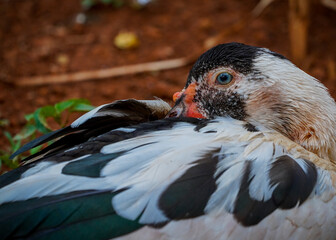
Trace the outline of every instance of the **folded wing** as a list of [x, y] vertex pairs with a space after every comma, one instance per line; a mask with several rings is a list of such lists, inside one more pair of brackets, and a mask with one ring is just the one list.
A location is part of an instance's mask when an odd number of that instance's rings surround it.
[[[334, 192], [330, 173], [307, 159], [294, 154], [295, 149], [286, 149], [286, 146], [273, 141], [263, 133], [253, 128], [253, 132], [242, 122], [228, 118], [210, 120], [170, 118], [116, 129], [82, 143], [65, 151], [56, 152], [38, 161], [27, 165], [10, 181], [3, 182], [0, 192], [0, 224], [7, 227], [0, 229], [2, 239], [39, 237], [54, 239], [63, 237], [101, 239], [111, 238], [124, 235], [146, 226], [164, 232], [168, 224], [181, 220], [194, 219], [215, 214], [233, 217], [238, 225], [251, 227], [256, 226], [275, 211], [303, 207], [306, 201]], [[83, 231], [75, 237], [73, 232]], [[5, 179], [5, 175], [0, 177], [0, 183]], [[222, 226], [222, 232], [227, 228]]]
[[51, 153], [71, 147], [86, 141], [91, 138], [120, 127], [124, 127], [137, 124], [144, 122], [151, 121], [164, 118], [171, 108], [167, 103], [160, 99], [154, 100], [139, 100], [129, 99], [127, 100], [122, 100], [100, 106], [85, 114], [75, 121], [69, 126], [42, 136], [26, 144], [11, 156], [12, 158], [30, 149], [52, 140], [62, 137], [60, 140], [39, 152], [26, 158], [25, 161], [43, 156], [47, 153]]

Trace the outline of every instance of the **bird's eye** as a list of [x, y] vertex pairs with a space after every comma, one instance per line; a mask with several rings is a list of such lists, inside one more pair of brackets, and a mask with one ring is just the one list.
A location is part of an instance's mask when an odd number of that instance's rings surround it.
[[226, 72], [224, 72], [219, 74], [218, 73], [216, 80], [216, 82], [222, 85], [224, 85], [228, 84], [232, 81], [233, 77], [232, 75]]

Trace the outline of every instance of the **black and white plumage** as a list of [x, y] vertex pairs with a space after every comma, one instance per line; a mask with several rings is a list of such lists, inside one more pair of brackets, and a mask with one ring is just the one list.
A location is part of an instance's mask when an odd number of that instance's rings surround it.
[[0, 177], [0, 239], [28, 238], [35, 239], [213, 239], [335, 239], [336, 229], [336, 206], [335, 139], [336, 105], [322, 84], [296, 67], [282, 56], [269, 50], [236, 43], [220, 45], [203, 54], [193, 66], [184, 89], [175, 95], [176, 105], [171, 109], [161, 100], [147, 101], [125, 100], [102, 106], [84, 115], [68, 127], [26, 145], [21, 152], [54, 138], [60, 138], [54, 145], [30, 158], [27, 164]]

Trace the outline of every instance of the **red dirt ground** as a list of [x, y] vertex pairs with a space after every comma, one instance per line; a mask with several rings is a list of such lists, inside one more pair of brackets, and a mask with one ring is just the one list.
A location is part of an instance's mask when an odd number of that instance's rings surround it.
[[[118, 99], [132, 98], [143, 99], [152, 99], [154, 95], [169, 101], [174, 92], [183, 88], [190, 66], [165, 71], [83, 82], [29, 87], [16, 87], [12, 83], [23, 77], [65, 73], [87, 70], [103, 69], [111, 67], [187, 56], [201, 51], [206, 40], [228, 30], [222, 37], [221, 42], [236, 41], [269, 48], [290, 58], [288, 30], [288, 2], [281, 0], [274, 1], [259, 17], [251, 20], [238, 31], [230, 31], [231, 26], [249, 15], [259, 0], [240, 1], [232, 0], [220, 0], [214, 1], [196, 0], [172, 1], [158, 0], [141, 10], [136, 10], [126, 6], [117, 9], [110, 6], [98, 6], [86, 12], [88, 20], [85, 25], [75, 25], [75, 16], [82, 11], [79, 0], [66, 1], [44, 0], [0, 0], [0, 119], [8, 119], [11, 123], [5, 128], [14, 134], [25, 124], [24, 115], [33, 111], [39, 107], [72, 98], [88, 98], [95, 106]], [[313, 1], [310, 31], [308, 43], [309, 49], [308, 56], [302, 67], [310, 74], [321, 80], [330, 90], [333, 96], [336, 97], [335, 71], [336, 53], [335, 43], [336, 35], [336, 12], [323, 6], [317, 1]], [[131, 50], [119, 50], [113, 45], [113, 40], [120, 31], [131, 31], [136, 33], [140, 40], [139, 48]], [[64, 54], [70, 60], [63, 65], [56, 60]], [[0, 149], [9, 145], [1, 133], [0, 140]]]

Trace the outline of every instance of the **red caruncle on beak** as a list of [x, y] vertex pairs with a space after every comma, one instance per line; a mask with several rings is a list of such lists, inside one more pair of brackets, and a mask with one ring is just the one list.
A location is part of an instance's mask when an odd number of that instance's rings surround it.
[[176, 117], [180, 116], [196, 118], [206, 118], [198, 110], [196, 102], [194, 102], [194, 99], [196, 91], [197, 84], [195, 83], [191, 83], [185, 90], [180, 92], [176, 92], [173, 96], [173, 101], [178, 103], [172, 108], [172, 109], [168, 115], [168, 117]]

